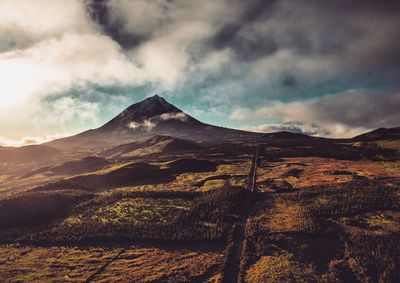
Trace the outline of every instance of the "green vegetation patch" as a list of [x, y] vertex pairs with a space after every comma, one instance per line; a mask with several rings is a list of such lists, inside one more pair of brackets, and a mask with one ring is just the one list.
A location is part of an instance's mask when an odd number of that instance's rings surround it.
[[387, 172], [394, 174], [400, 174], [400, 161], [396, 161], [394, 162], [379, 162], [378, 164], [383, 167], [384, 167]]
[[[86, 217], [86, 220], [98, 222], [102, 224], [117, 223], [141, 223], [148, 222], [165, 223], [169, 222], [176, 213], [181, 210], [188, 210], [190, 206], [190, 201], [179, 199], [162, 199], [136, 198], [134, 199], [128, 198], [126, 199], [122, 199], [104, 207], [96, 208], [90, 211]], [[68, 223], [72, 223], [77, 220], [73, 217], [65, 221]]]
[[105, 194], [77, 206], [69, 218], [43, 230], [26, 235], [23, 240], [34, 243], [83, 243], [125, 241], [146, 241], [191, 243], [202, 242], [220, 242], [224, 241], [234, 219], [238, 212], [240, 200], [244, 191], [242, 188], [232, 187], [225, 187], [220, 189], [203, 192], [148, 192]]

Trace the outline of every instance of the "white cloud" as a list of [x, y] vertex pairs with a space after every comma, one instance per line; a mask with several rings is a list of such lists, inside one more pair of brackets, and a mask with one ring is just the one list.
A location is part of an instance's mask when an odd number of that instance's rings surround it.
[[127, 127], [134, 130], [139, 129], [141, 126], [141, 124], [136, 122], [131, 122], [127, 124]]
[[29, 137], [24, 137], [20, 139], [11, 139], [4, 137], [0, 137], [0, 146], [13, 147], [18, 147], [22, 146], [40, 144], [48, 142], [57, 139], [65, 137], [71, 135], [66, 133], [65, 133], [63, 134], [58, 134], [42, 136], [33, 137], [27, 136]]
[[148, 119], [147, 119], [142, 122], [131, 122], [127, 124], [127, 127], [133, 130], [144, 130], [148, 132], [149, 132], [154, 128], [158, 125], [157, 124], [155, 121]]
[[184, 122], [188, 121], [188, 117], [185, 113], [181, 112], [175, 113], [176, 112], [172, 112], [168, 113], [164, 113], [159, 116], [155, 116], [149, 119], [143, 120], [145, 121], [139, 122], [133, 121], [128, 123], [126, 126], [131, 129], [134, 130], [144, 130], [148, 132], [152, 131], [158, 124], [160, 122], [164, 122], [170, 120], [178, 120]]
[[62, 97], [41, 103], [42, 104], [37, 105], [33, 112], [29, 116], [30, 120], [26, 121], [26, 126], [30, 126], [33, 129], [39, 131], [44, 128], [56, 132], [60, 132], [77, 133], [88, 129], [88, 125], [96, 125], [98, 122], [100, 110], [99, 104], [95, 102], [85, 102], [71, 97], [63, 96]]
[[111, 17], [112, 17], [111, 21], [123, 21], [124, 31], [142, 35], [150, 33], [158, 27], [161, 23], [165, 15], [164, 11], [168, 4], [167, 2], [163, 1], [129, 0], [112, 0], [108, 3], [108, 7], [112, 9]]
[[171, 120], [179, 120], [183, 122], [186, 122], [188, 120], [188, 116], [185, 113], [181, 112], [176, 113], [172, 112], [168, 113], [165, 113], [161, 115], [160, 114], [160, 119], [164, 121]]
[[160, 83], [165, 90], [171, 90], [175, 88], [180, 84], [184, 82], [187, 73], [193, 62], [192, 53], [197, 41], [202, 39], [211, 35], [212, 29], [208, 24], [200, 22], [189, 22], [182, 25], [171, 27], [169, 31], [156, 37], [144, 44], [137, 50], [131, 53], [132, 59], [140, 65], [148, 81], [154, 81]]
[[71, 34], [67, 33], [59, 39], [49, 39], [22, 51], [18, 50], [0, 54], [0, 75], [4, 81], [0, 96], [6, 102], [1, 105], [7, 107], [33, 96], [44, 96], [65, 91], [74, 86], [83, 85], [89, 82], [93, 84], [107, 85], [135, 83], [143, 83], [143, 77], [140, 70], [134, 66], [126, 56], [120, 51], [119, 46], [108, 37], [97, 34]]
[[51, 109], [53, 109], [57, 123], [62, 124], [66, 122], [76, 120], [76, 119], [81, 120], [92, 120], [97, 118], [99, 109], [97, 103], [84, 102], [74, 99], [70, 97], [64, 97], [52, 102]]
[[157, 124], [156, 123], [151, 121], [152, 120], [146, 120], [143, 122], [143, 126], [147, 131], [151, 131], [154, 127], [156, 127]]
[[0, 51], [15, 48], [24, 48], [30, 45], [50, 37], [57, 37], [61, 36], [66, 32], [86, 32], [92, 29], [90, 22], [86, 15], [84, 2], [79, 0], [51, 0], [53, 1], [41, 0], [30, 1], [20, 0], [2, 0], [0, 3], [0, 38], [2, 39], [0, 43]]

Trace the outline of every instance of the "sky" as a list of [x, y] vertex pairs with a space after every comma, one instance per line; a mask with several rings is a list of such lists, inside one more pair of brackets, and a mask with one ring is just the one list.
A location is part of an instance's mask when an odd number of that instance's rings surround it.
[[201, 121], [221, 126], [264, 132], [285, 130], [327, 137], [350, 137], [375, 128], [400, 126], [400, 1], [350, 0], [323, 1], [315, 0], [246, 0], [108, 0], [0, 0], [0, 145], [22, 145], [42, 142], [98, 127], [132, 104], [156, 93]]

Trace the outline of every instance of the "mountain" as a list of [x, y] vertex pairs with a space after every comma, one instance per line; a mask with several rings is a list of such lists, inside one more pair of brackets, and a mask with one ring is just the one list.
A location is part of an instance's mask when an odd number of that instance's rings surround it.
[[357, 136], [352, 139], [355, 141], [367, 141], [388, 140], [396, 140], [400, 139], [400, 127], [395, 127], [397, 128], [381, 128], [362, 134]]
[[74, 136], [53, 141], [47, 145], [64, 150], [75, 150], [91, 148], [104, 148], [137, 141], [144, 141], [155, 135], [167, 136], [171, 136], [188, 140], [201, 141], [212, 141], [230, 139], [230, 140], [260, 137], [261, 134], [209, 125], [201, 122], [187, 114], [158, 95], [155, 95], [142, 101], [132, 105], [108, 122], [96, 129], [90, 130]]

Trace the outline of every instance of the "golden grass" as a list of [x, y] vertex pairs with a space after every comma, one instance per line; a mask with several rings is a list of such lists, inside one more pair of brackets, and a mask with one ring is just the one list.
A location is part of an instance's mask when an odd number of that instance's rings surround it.
[[[381, 177], [400, 177], [400, 162], [383, 162], [361, 161], [351, 161], [314, 157], [306, 157], [302, 158], [283, 158], [283, 161], [270, 163], [271, 162], [263, 162], [259, 167], [257, 171], [257, 181], [262, 189], [267, 186], [262, 184], [270, 180], [284, 179], [296, 188], [302, 188], [315, 185], [322, 185], [342, 183], [351, 181], [357, 176], [368, 178]], [[293, 176], [285, 177], [285, 173], [292, 169], [300, 169], [304, 171], [297, 177]], [[333, 174], [333, 172], [338, 170], [342, 171], [346, 171], [350, 174]]]
[[366, 147], [377, 148], [390, 149], [400, 151], [400, 141], [398, 140], [378, 140], [380, 141], [368, 142], [357, 142], [353, 144], [352, 145], [352, 146], [357, 147]]
[[[212, 180], [223, 180], [218, 178], [218, 176], [227, 175], [233, 175], [225, 181], [232, 186], [245, 186], [247, 179], [247, 174], [251, 166], [251, 161], [247, 160], [241, 160], [241, 162], [229, 164], [223, 164], [218, 166], [216, 172], [193, 172], [180, 174], [171, 182], [160, 184], [155, 184], [131, 186], [117, 188], [112, 191], [132, 192], [135, 191], [156, 191], [165, 190], [188, 191], [198, 190], [203, 191], [215, 188], [219, 188], [223, 181], [216, 181], [213, 185], [213, 182], [206, 181], [203, 186], [198, 186], [197, 184], [212, 177], [216, 178]], [[170, 162], [166, 162], [164, 163], [159, 163], [160, 168], [167, 167]], [[242, 178], [234, 175], [244, 175]]]
[[9, 179], [11, 177], [7, 175], [0, 175], [0, 182], [3, 183]]
[[292, 254], [286, 252], [282, 252], [275, 255], [262, 256], [260, 260], [258, 261], [248, 269], [246, 276], [246, 282], [258, 283], [279, 282], [306, 282], [315, 281], [314, 268], [310, 265], [301, 264], [295, 260]]
[[42, 184], [45, 182], [49, 182], [59, 178], [52, 176], [47, 176], [42, 174], [38, 174], [27, 178], [20, 179], [19, 177], [12, 178], [14, 177], [10, 177], [6, 179], [2, 182], [0, 187], [3, 188], [11, 188], [16, 189], [14, 188], [22, 189], [34, 187], [34, 186]]
[[[186, 173], [178, 175], [174, 181], [170, 183], [170, 187], [180, 188], [184, 190], [191, 190], [196, 189], [204, 191], [213, 188], [218, 188], [222, 184], [221, 180], [214, 184], [218, 186], [212, 187], [212, 183], [208, 183], [208, 186], [205, 184], [210, 181], [207, 181], [202, 187], [198, 188], [195, 186], [199, 183], [211, 177], [216, 177], [214, 180], [218, 179], [218, 176], [225, 175], [232, 175], [232, 177], [227, 179], [227, 183], [234, 186], [245, 186], [247, 178], [247, 175], [250, 169], [251, 165], [251, 160], [243, 160], [242, 162], [227, 164], [223, 164], [218, 166], [215, 172]], [[234, 175], [242, 175], [246, 176], [242, 178], [236, 177]]]
[[400, 151], [400, 141], [398, 140], [384, 140], [382, 141], [377, 141], [376, 143], [380, 148], [391, 149], [395, 150]]
[[206, 281], [204, 282], [209, 283], [218, 283], [222, 282], [222, 280], [223, 278], [221, 273], [219, 273], [215, 275], [210, 278]]
[[388, 173], [398, 175], [396, 176], [400, 176], [400, 161], [396, 161], [394, 162], [379, 162], [378, 164], [384, 168]]
[[0, 246], [0, 274], [1, 282], [82, 282], [99, 268], [103, 264], [115, 256], [121, 249], [91, 248], [65, 247], [40, 247], [18, 246]]
[[169, 144], [172, 140], [164, 140], [166, 141], [161, 141], [151, 146], [140, 148], [130, 152], [122, 155], [124, 157], [141, 156], [145, 156], [151, 154], [159, 153], [163, 150], [165, 146]]
[[[122, 168], [128, 165], [136, 163], [137, 162], [124, 162], [126, 163], [121, 163], [112, 165], [103, 169], [97, 171], [80, 174], [79, 175], [80, 176], [84, 176], [96, 174], [94, 175], [105, 175], [112, 172]], [[70, 179], [78, 175], [75, 175], [65, 179]]]
[[[133, 247], [126, 252], [117, 260], [112, 263], [100, 276], [96, 278], [96, 282], [108, 282], [112, 281], [125, 282], [191, 282], [197, 276], [201, 276], [214, 266], [218, 267], [222, 260], [222, 253], [213, 251], [193, 251], [188, 249], [178, 248], [173, 249], [151, 248], [145, 248]], [[209, 276], [211, 279], [214, 275], [212, 272]], [[205, 280], [209, 279], [206, 276]]]
[[341, 219], [341, 223], [347, 223], [350, 221], [351, 225], [360, 228], [364, 227], [368, 230], [373, 231], [377, 233], [391, 233], [400, 234], [400, 212], [396, 211], [379, 211], [375, 212], [372, 212], [358, 215], [357, 217], [347, 218], [345, 217]]
[[[82, 282], [97, 270], [105, 263], [111, 260], [122, 249], [63, 247], [48, 247], [10, 246], [0, 246], [0, 274], [1, 282]], [[148, 282], [169, 279], [165, 282], [191, 282], [190, 278], [202, 275], [214, 266], [218, 267], [222, 260], [222, 253], [211, 251], [198, 252], [180, 248], [174, 250], [157, 248], [131, 248], [118, 259], [111, 264], [102, 274], [95, 278], [95, 282], [108, 282], [112, 281], [131, 282]], [[212, 272], [209, 277], [215, 277]]]
[[315, 230], [315, 224], [311, 216], [306, 212], [305, 208], [298, 204], [290, 204], [283, 202], [279, 202], [267, 213], [269, 214], [260, 216], [259, 222], [262, 227], [270, 232], [278, 233], [291, 232], [311, 232]]
[[202, 191], [207, 191], [213, 189], [218, 189], [224, 187], [227, 183], [227, 181], [222, 179], [212, 179], [214, 180], [209, 180], [204, 183], [205, 184], [198, 189]]

